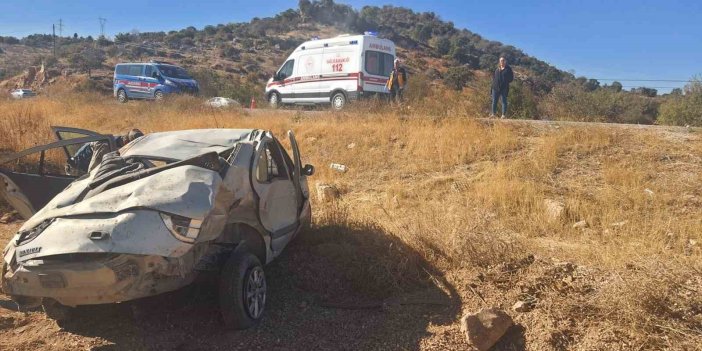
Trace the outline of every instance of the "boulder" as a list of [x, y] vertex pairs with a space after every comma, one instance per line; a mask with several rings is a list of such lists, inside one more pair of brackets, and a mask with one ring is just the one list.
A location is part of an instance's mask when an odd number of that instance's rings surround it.
[[461, 320], [461, 331], [465, 333], [467, 338], [468, 343], [480, 351], [486, 351], [496, 344], [499, 340], [513, 324], [511, 317], [501, 310], [496, 308], [484, 309], [477, 313], [465, 315]]
[[545, 199], [543, 202], [545, 210], [546, 217], [549, 222], [556, 222], [561, 218], [563, 214], [565, 209], [565, 205], [559, 201], [550, 199]]
[[335, 186], [328, 184], [316, 182], [317, 197], [320, 202], [331, 202], [335, 200], [339, 197], [339, 191]]

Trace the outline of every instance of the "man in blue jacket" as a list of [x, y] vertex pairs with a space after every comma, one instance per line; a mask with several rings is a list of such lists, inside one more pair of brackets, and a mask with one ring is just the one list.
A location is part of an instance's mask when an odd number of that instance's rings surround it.
[[509, 90], [509, 85], [513, 80], [513, 72], [511, 68], [507, 63], [507, 61], [504, 57], [500, 57], [498, 66], [494, 72], [491, 88], [492, 102], [492, 107], [490, 117], [495, 117], [497, 110], [497, 100], [501, 98], [502, 106], [502, 114], [501, 118], [505, 118], [507, 111], [507, 101]]

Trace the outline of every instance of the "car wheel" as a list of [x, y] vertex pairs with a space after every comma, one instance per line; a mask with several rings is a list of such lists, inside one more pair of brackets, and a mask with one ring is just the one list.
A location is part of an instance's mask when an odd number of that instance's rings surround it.
[[51, 319], [55, 320], [60, 323], [65, 322], [71, 319], [73, 308], [68, 306], [63, 305], [57, 301], [53, 299], [45, 298], [42, 302], [42, 307], [47, 317]]
[[164, 97], [164, 95], [162, 91], [158, 90], [154, 93], [154, 96], [155, 100], [160, 101], [162, 101]]
[[338, 92], [333, 95], [331, 100], [332, 106], [333, 109], [338, 111], [343, 109], [345, 107], [346, 101], [346, 97], [342, 92]]
[[119, 89], [117, 94], [117, 98], [120, 103], [126, 103], [128, 100], [128, 98], [125, 90], [123, 89]]
[[267, 296], [267, 287], [263, 268], [258, 258], [247, 251], [235, 251], [227, 261], [221, 274], [219, 286], [219, 298], [221, 314], [226, 327], [236, 329], [247, 329], [258, 323], [262, 318]]

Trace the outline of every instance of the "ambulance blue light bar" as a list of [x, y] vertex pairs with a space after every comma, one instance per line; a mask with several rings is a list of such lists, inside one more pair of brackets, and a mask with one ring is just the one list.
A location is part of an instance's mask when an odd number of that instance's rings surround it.
[[377, 32], [373, 31], [366, 31], [365, 30], [364, 35], [375, 36], [379, 35], [378, 34]]

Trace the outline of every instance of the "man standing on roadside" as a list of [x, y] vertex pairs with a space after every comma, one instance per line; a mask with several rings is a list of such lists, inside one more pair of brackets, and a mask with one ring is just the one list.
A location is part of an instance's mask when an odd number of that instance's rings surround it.
[[505, 118], [507, 111], [507, 101], [509, 90], [509, 85], [513, 80], [513, 72], [511, 68], [507, 63], [507, 60], [503, 57], [499, 57], [499, 64], [493, 75], [492, 86], [491, 84], [492, 105], [490, 117], [495, 117], [497, 110], [497, 100], [501, 98], [502, 108], [502, 114], [501, 118]]
[[400, 103], [402, 100], [402, 95], [407, 83], [407, 76], [405, 68], [401, 67], [399, 59], [394, 59], [394, 67], [386, 84], [387, 89], [390, 91], [391, 96], [391, 100]]

